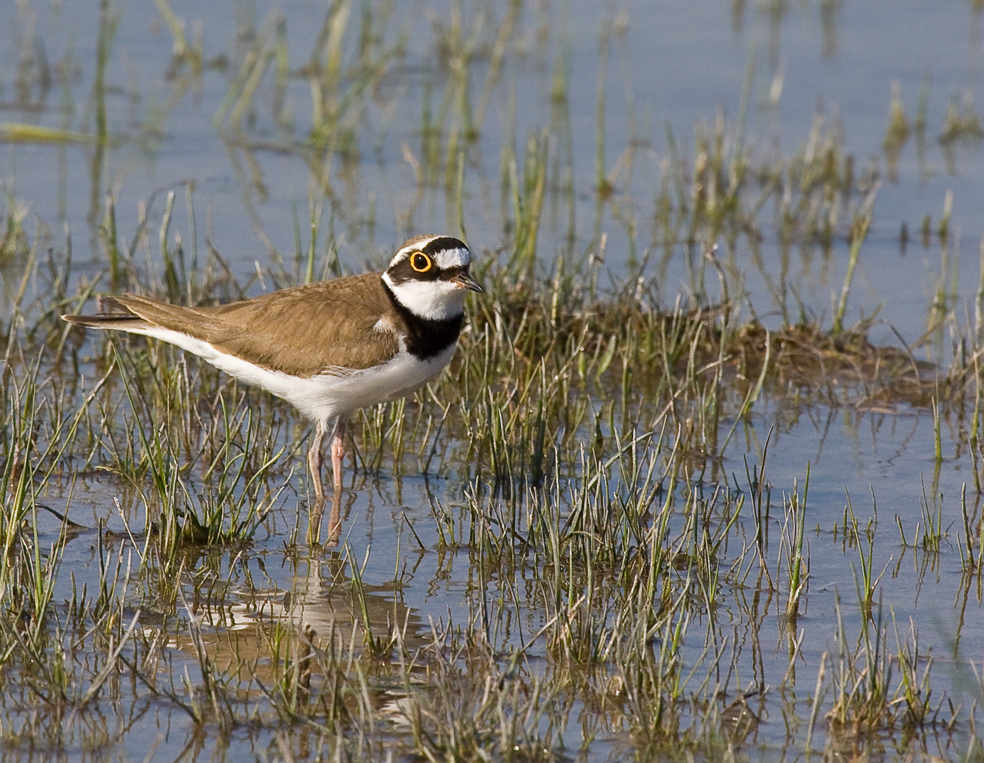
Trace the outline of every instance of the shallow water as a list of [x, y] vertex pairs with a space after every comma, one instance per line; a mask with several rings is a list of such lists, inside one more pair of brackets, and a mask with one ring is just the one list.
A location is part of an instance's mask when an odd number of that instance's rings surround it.
[[[934, 238], [925, 250], [917, 241], [924, 216], [939, 224], [947, 192], [953, 192], [950, 247], [962, 303], [974, 297], [980, 277], [982, 151], [979, 138], [940, 146], [947, 108], [957, 102], [972, 111], [982, 83], [981, 18], [969, 5], [899, 8], [891, 2], [803, 5], [706, 4], [698, 10], [682, 1], [669, 3], [576, 4], [545, 10], [527, 9], [513, 32], [523, 56], [511, 57], [490, 89], [488, 114], [468, 155], [462, 219], [472, 245], [480, 251], [502, 246], [504, 209], [497, 199], [500, 160], [508, 146], [521, 153], [528, 138], [546, 128], [556, 135], [553, 150], [572, 157], [574, 204], [560, 197], [558, 211], [541, 219], [541, 256], [552, 259], [572, 228], [577, 252], [607, 238], [606, 254], [617, 278], [628, 254], [661, 243], [646, 239], [652, 196], [666, 180], [669, 130], [687, 161], [698, 125], [711, 126], [720, 110], [731, 125], [737, 122], [750, 69], [744, 134], [749, 152], [760, 157], [801, 151], [817, 118], [841, 135], [843, 150], [855, 157], [855, 173], [870, 165], [881, 180], [873, 223], [857, 273], [850, 317], [882, 309], [881, 316], [912, 343], [926, 329], [926, 308], [940, 281], [940, 244]], [[13, 198], [60, 240], [62, 219], [73, 235], [75, 260], [93, 265], [103, 260], [97, 241], [107, 193], [116, 199], [121, 231], [132, 230], [139, 206], [153, 202], [152, 219], [159, 219], [164, 200], [158, 192], [193, 182], [198, 225], [192, 238], [182, 198], [175, 207], [175, 227], [187, 247], [203, 251], [207, 239], [242, 274], [264, 266], [274, 252], [288, 259], [294, 250], [292, 210], [307, 221], [313, 169], [299, 152], [279, 150], [297, 145], [311, 119], [309, 95], [302, 80], [287, 81], [282, 111], [269, 81], [259, 93], [245, 137], [213, 126], [229, 84], [229, 72], [206, 66], [200, 78], [168, 71], [174, 42], [157, 15], [122, 6], [112, 10], [117, 26], [107, 78], [106, 112], [110, 135], [120, 138], [102, 155], [89, 146], [12, 143], [0, 158], [0, 172]], [[407, 63], [382, 81], [379, 109], [362, 113], [353, 147], [330, 160], [329, 210], [325, 210], [344, 267], [356, 271], [381, 262], [389, 248], [411, 232], [456, 227], [455, 209], [437, 188], [417, 187], [408, 154], [419, 155], [427, 76], [445, 77], [426, 44], [409, 47]], [[8, 75], [3, 86], [3, 120], [92, 132], [92, 76], [99, 16], [73, 4], [26, 6], [9, 16], [10, 32], [0, 58]], [[238, 54], [237, 40], [263, 32], [269, 21], [282, 18], [292, 67], [300, 66], [323, 19], [320, 4], [297, 3], [264, 16], [235, 4], [175, 4], [173, 8], [189, 36], [199, 29], [208, 63]], [[810, 314], [829, 314], [843, 282], [846, 246], [840, 229], [832, 253], [807, 245], [788, 268], [789, 284]], [[769, 231], [772, 211], [766, 207], [762, 262], [756, 265], [741, 238], [729, 255], [760, 315], [774, 309], [761, 274], [776, 276], [785, 256]], [[384, 35], [430, 40], [450, 24], [440, 11], [424, 4], [390, 11], [395, 19], [378, 25]], [[601, 38], [606, 32], [604, 163], [617, 188], [610, 204], [595, 203], [597, 114]], [[912, 130], [890, 171], [884, 145], [895, 85]], [[40, 49], [56, 77], [53, 86], [18, 92], [16, 72]], [[550, 74], [558, 59], [570, 61], [570, 99], [563, 109], [550, 106]], [[684, 259], [678, 251], [667, 265], [661, 296], [668, 301], [690, 285]], [[469, 73], [474, 90], [485, 86], [489, 61], [480, 55]], [[462, 10], [465, 26], [490, 10], [480, 5]], [[916, 132], [921, 89], [925, 87], [925, 129]], [[905, 223], [913, 240], [903, 253], [897, 239]], [[639, 230], [630, 242], [627, 219]], [[57, 65], [70, 71], [62, 83]]]
[[[309, 197], [321, 201], [319, 254], [328, 244], [346, 272], [375, 267], [409, 233], [443, 230], [464, 234], [478, 257], [509, 257], [515, 219], [500, 182], [513, 161], [521, 171], [529, 140], [542, 134], [557, 167], [540, 222], [538, 252], [546, 270], [552, 259], [602, 249], [615, 284], [645, 258], [665, 308], [681, 293], [720, 298], [717, 274], [707, 269], [705, 294], [694, 281], [700, 253], [714, 244], [745, 311], [773, 328], [802, 311], [829, 324], [845, 276], [849, 219], [873, 178], [881, 182], [848, 305], [847, 325], [880, 309], [874, 340], [914, 343], [930, 330], [916, 356], [948, 364], [960, 326], [973, 325], [984, 237], [984, 159], [979, 136], [941, 145], [947, 109], [955, 102], [971, 112], [983, 98], [982, 13], [971, 4], [819, 3], [572, 2], [524, 8], [499, 73], [491, 75], [502, 10], [489, 4], [441, 7], [420, 3], [377, 8], [378, 46], [409, 39], [406, 56], [374, 85], [374, 96], [342, 119], [344, 135], [333, 153], [307, 147], [311, 92], [303, 77], [289, 77], [280, 91], [269, 72], [237, 130], [228, 113], [214, 125], [250, 37], [280, 18], [291, 71], [303, 65], [325, 16], [322, 3], [294, 3], [269, 12], [234, 3], [171, 3], [190, 37], [201, 35], [206, 61], [200, 75], [173, 60], [174, 39], [151, 4], [110, 6], [118, 28], [112, 41], [103, 99], [95, 92], [99, 14], [81, 4], [22, 4], [6, 9], [0, 45], [0, 123], [21, 122], [91, 134], [102, 101], [112, 141], [102, 149], [89, 142], [8, 141], [0, 150], [5, 213], [23, 216], [27, 231], [61, 250], [70, 234], [74, 279], [99, 279], [98, 293], [109, 289], [102, 233], [107, 195], [114, 199], [121, 238], [133, 240], [143, 206], [149, 209], [150, 243], [141, 241], [135, 259], [148, 282], [162, 271], [156, 239], [168, 189], [177, 191], [169, 236], [180, 236], [189, 265], [204, 264], [212, 246], [240, 280], [260, 271], [253, 294], [298, 274], [310, 234]], [[806, 530], [811, 580], [798, 625], [802, 638], [793, 706], [806, 718], [821, 656], [832, 647], [839, 612], [848, 635], [863, 629], [855, 588], [863, 555], [844, 535], [846, 505], [870, 533], [883, 617], [919, 631], [920, 647], [935, 656], [934, 685], [967, 708], [979, 697], [984, 618], [978, 581], [961, 573], [961, 491], [974, 518], [980, 511], [975, 479], [980, 458], [962, 448], [961, 421], [941, 423], [942, 463], [933, 456], [935, 425], [930, 411], [899, 404], [876, 410], [813, 402], [792, 408], [765, 398], [707, 476], [709, 484], [747, 488], [745, 462], [762, 463], [777, 496], [809, 481]], [[522, 644], [546, 622], [536, 590], [539, 571], [524, 569], [529, 599], [510, 602], [511, 581], [499, 581], [467, 541], [466, 492], [478, 490], [470, 466], [453, 459], [428, 481], [411, 467], [360, 476], [346, 493], [341, 549], [315, 560], [286, 548], [308, 506], [300, 467], [248, 553], [221, 555], [196, 569], [220, 588], [215, 601], [194, 603], [206, 648], [217, 663], [230, 643], [240, 660], [250, 639], [268, 640], [277, 622], [309, 622], [346, 640], [403, 623], [410, 647], [446, 624], [464, 626], [477, 601], [491, 603], [499, 648]], [[745, 99], [744, 150], [758, 160], [805, 151], [818, 119], [853, 159], [857, 189], [839, 213], [830, 248], [806, 240], [781, 245], [771, 201], [756, 214], [764, 237], [700, 233], [693, 247], [659, 239], [654, 200], [679, 168], [692, 169], [697, 130], [711, 130], [719, 112], [734, 127]], [[459, 11], [485, 42], [466, 71], [472, 107], [489, 100], [461, 170], [463, 194], [444, 189], [444, 169], [429, 178], [422, 123], [449, 102], [443, 137], [462, 130], [454, 111], [455, 70], [432, 53]], [[160, 757], [276, 754], [277, 731], [237, 731], [226, 754], [197, 736], [185, 714], [134, 692], [119, 722], [126, 732], [101, 751], [138, 757], [153, 745]], [[738, 663], [763, 685], [778, 686], [787, 670], [789, 642], [778, 599], [759, 602], [724, 599], [713, 615], [741, 646], [761, 622], [763, 659]], [[113, 499], [140, 529], [140, 501], [130, 487], [102, 474], [54, 487], [47, 499], [90, 529], [103, 520], [114, 532], [126, 532]], [[744, 743], [754, 756], [796, 755], [807, 729], [789, 730], [775, 709]], [[63, 563], [80, 580], [98, 580], [98, 536], [90, 530], [67, 543]], [[893, 165], [886, 159], [885, 140], [895, 82], [912, 129]], [[939, 502], [945, 536], [937, 554], [906, 546], [925, 528], [924, 509]], [[634, 744], [619, 731], [602, 731], [583, 754], [590, 759], [614, 758]], [[176, 675], [189, 670], [194, 684], [199, 656], [191, 639], [162, 646]], [[615, 192], [597, 192], [598, 93], [604, 70], [603, 166]], [[455, 516], [460, 548], [440, 550], [436, 516], [443, 508]], [[360, 567], [369, 614], [353, 613], [348, 587], [353, 568]], [[947, 203], [952, 205], [948, 238], [919, 241], [925, 216], [938, 227]], [[552, 76], [563, 62], [570, 64], [567, 100], [550, 100]], [[10, 296], [20, 279], [19, 263], [0, 263], [1, 288]], [[940, 742], [947, 757], [965, 748], [968, 726]], [[584, 731], [574, 719], [561, 735], [568, 750], [579, 750]], [[696, 662], [706, 644], [695, 622], [684, 653]], [[755, 531], [745, 516], [734, 527], [733, 556]], [[40, 545], [53, 543], [59, 524], [44, 517]], [[55, 586], [56, 601], [71, 600], [73, 581], [65, 577]], [[357, 59], [352, 34], [342, 44], [347, 64]], [[926, 129], [914, 129], [923, 87]], [[9, 743], [6, 753], [30, 755], [24, 744]], [[50, 66], [50, 88], [32, 66]], [[142, 591], [132, 603], [150, 608], [152, 596]], [[546, 657], [544, 649], [530, 649], [531, 665]], [[944, 310], [931, 310], [943, 283]], [[314, 754], [295, 739], [295, 756]], [[358, 83], [342, 75], [341, 93]], [[300, 427], [277, 435], [287, 443]]]

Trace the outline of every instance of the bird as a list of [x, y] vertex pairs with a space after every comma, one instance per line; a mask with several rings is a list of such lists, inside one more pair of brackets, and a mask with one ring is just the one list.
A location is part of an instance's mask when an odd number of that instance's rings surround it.
[[358, 409], [408, 396], [433, 379], [448, 365], [456, 349], [464, 318], [464, 301], [468, 292], [482, 293], [485, 289], [470, 275], [471, 253], [465, 242], [451, 235], [427, 235], [410, 238], [396, 251], [384, 272], [360, 274], [286, 288], [245, 300], [216, 305], [193, 307], [175, 305], [134, 294], [102, 298], [100, 313], [62, 315], [63, 320], [86, 328], [121, 331], [156, 338], [192, 353], [236, 379], [260, 387], [291, 404], [316, 427], [306, 459], [319, 505], [327, 500], [322, 480], [322, 444], [332, 430], [331, 452], [336, 510], [342, 484], [343, 440], [349, 415]]

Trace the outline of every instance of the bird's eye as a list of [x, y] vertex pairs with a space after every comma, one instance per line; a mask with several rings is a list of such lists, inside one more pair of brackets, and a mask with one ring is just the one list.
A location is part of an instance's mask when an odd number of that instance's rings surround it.
[[410, 263], [411, 267], [415, 272], [422, 273], [426, 273], [432, 268], [433, 264], [431, 259], [425, 252], [417, 251], [410, 256]]

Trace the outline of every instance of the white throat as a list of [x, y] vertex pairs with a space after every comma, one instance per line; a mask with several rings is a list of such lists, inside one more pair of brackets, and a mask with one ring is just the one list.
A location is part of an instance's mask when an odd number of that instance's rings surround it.
[[416, 316], [432, 320], [447, 320], [459, 317], [463, 312], [463, 305], [467, 290], [453, 282], [443, 280], [429, 281], [408, 281], [396, 284], [387, 272], [381, 277], [400, 303]]

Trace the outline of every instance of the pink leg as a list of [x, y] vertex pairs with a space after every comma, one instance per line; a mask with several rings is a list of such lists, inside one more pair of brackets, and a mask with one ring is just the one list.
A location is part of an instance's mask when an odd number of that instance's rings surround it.
[[[316, 500], [310, 511], [308, 534], [308, 543], [320, 543], [320, 530], [323, 514], [328, 502], [321, 477], [321, 468], [323, 461], [321, 446], [327, 431], [327, 421], [319, 421], [316, 426], [314, 440], [308, 452], [308, 461], [316, 493]], [[329, 546], [337, 545], [341, 529], [340, 508], [342, 489], [342, 462], [344, 455], [344, 445], [343, 440], [346, 429], [346, 422], [340, 417], [336, 420], [331, 449], [334, 487], [327, 542]]]
[[346, 422], [344, 418], [339, 417], [336, 423], [334, 436], [331, 448], [333, 476], [333, 486], [336, 494], [340, 492], [342, 487], [342, 463], [345, 453], [343, 440], [346, 430]]
[[323, 461], [322, 450], [322, 444], [327, 431], [327, 421], [318, 421], [312, 443], [309, 449], [307, 457], [309, 468], [318, 502], [323, 502], [325, 498], [325, 494], [321, 477], [321, 469]]

